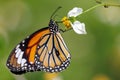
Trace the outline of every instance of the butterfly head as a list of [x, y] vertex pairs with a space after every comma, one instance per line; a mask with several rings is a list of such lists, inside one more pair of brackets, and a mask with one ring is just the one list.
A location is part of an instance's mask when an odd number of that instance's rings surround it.
[[50, 20], [49, 25], [48, 25], [51, 33], [55, 33], [59, 31], [57, 22], [52, 19], [55, 17], [55, 13], [61, 8], [63, 7], [59, 6], [53, 13], [50, 18]]
[[55, 21], [51, 19], [49, 23], [49, 28], [51, 33], [55, 33], [59, 31], [58, 26], [58, 25]]

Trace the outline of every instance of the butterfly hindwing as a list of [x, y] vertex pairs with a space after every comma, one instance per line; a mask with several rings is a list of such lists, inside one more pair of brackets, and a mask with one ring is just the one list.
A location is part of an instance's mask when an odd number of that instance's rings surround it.
[[60, 34], [61, 33], [55, 33], [57, 34], [52, 34], [44, 36], [40, 41], [38, 45], [37, 53], [36, 58], [37, 59], [36, 63], [38, 66], [36, 67], [40, 68], [40, 70], [47, 72], [59, 72], [67, 68], [70, 62], [70, 55], [68, 50]]

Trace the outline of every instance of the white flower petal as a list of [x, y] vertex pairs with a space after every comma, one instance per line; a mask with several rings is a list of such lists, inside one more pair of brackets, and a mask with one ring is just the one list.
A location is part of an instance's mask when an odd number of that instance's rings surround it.
[[74, 7], [73, 9], [69, 11], [67, 16], [70, 17], [75, 17], [81, 14], [82, 14], [83, 10], [82, 8]]
[[70, 23], [74, 31], [78, 34], [87, 34], [86, 30], [85, 29], [85, 24], [83, 23], [78, 22], [80, 21], [76, 21], [72, 24], [73, 23]]

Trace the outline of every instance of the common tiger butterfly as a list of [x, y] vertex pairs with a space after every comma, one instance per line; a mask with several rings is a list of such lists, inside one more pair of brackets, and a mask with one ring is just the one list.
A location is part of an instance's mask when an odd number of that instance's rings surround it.
[[46, 27], [35, 32], [20, 42], [12, 51], [9, 56], [6, 64], [8, 68], [9, 68], [12, 73], [17, 74], [22, 74], [28, 72], [40, 71], [51, 72], [51, 73], [55, 72], [59, 72], [65, 69], [69, 66], [70, 62], [70, 58], [71, 58], [69, 51], [60, 33], [60, 28], [59, 30], [57, 22], [52, 19], [50, 19], [50, 21], [48, 25], [48, 27]]

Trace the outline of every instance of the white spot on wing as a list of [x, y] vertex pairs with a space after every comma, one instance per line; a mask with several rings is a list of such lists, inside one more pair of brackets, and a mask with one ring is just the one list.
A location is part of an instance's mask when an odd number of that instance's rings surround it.
[[24, 40], [21, 42], [24, 43], [26, 41]]
[[33, 64], [33, 62], [30, 62], [30, 64]]
[[24, 52], [22, 50], [19, 54], [19, 56], [17, 62], [19, 64], [21, 64], [23, 55]]
[[22, 46], [25, 46], [23, 43]]
[[23, 67], [26, 61], [26, 59], [22, 59], [21, 63], [21, 67]]
[[20, 48], [17, 48], [15, 51], [16, 54], [15, 57], [18, 58], [20, 54], [21, 50]]
[[20, 45], [17, 45], [16, 49], [20, 47]]
[[68, 58], [72, 55], [68, 54], [67, 58]]

